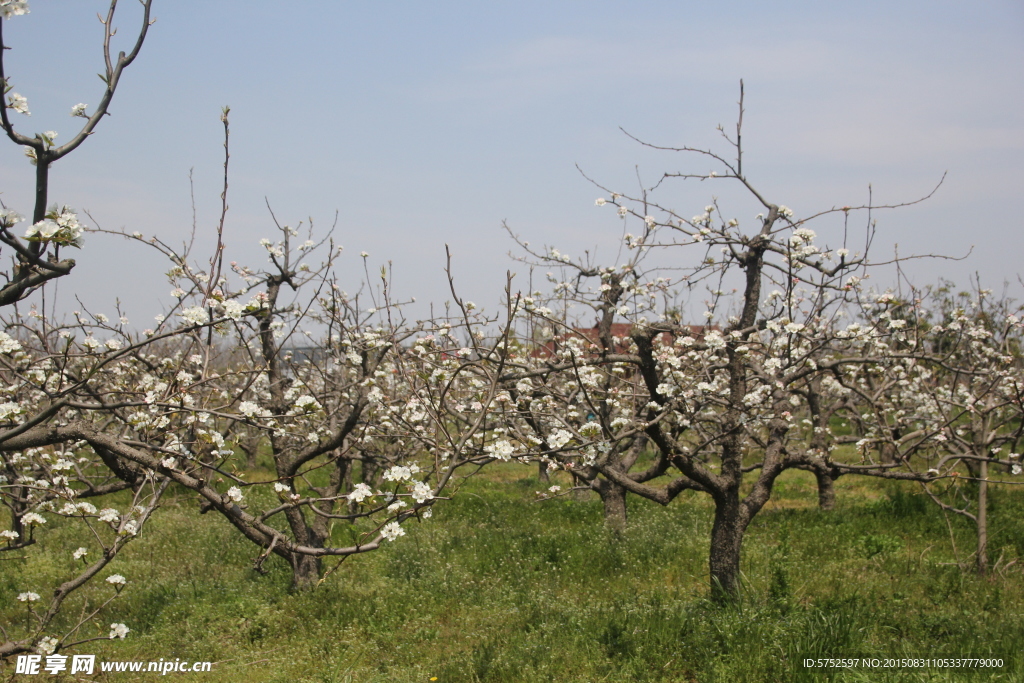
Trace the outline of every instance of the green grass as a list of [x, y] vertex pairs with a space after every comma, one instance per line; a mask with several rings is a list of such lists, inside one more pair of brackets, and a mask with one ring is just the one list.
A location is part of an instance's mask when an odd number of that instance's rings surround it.
[[[1018, 566], [982, 579], [954, 567], [946, 520], [913, 489], [848, 478], [837, 482], [838, 509], [819, 513], [811, 476], [797, 471], [784, 474], [773, 500], [750, 526], [743, 549], [744, 593], [739, 604], [718, 608], [707, 601], [707, 551], [712, 509], [703, 497], [687, 494], [665, 509], [631, 498], [629, 530], [620, 539], [602, 529], [600, 502], [567, 497], [536, 503], [534, 468], [505, 466], [468, 482], [455, 500], [438, 505], [432, 521], [408, 524], [408, 535], [374, 553], [350, 558], [316, 591], [291, 594], [289, 569], [276, 558], [267, 562], [268, 576], [250, 569], [257, 551], [216, 515], [197, 516], [195, 500], [184, 494], [170, 498], [145, 531], [108, 569], [128, 576], [128, 588], [97, 620], [97, 631], [118, 620], [133, 629], [125, 641], [102, 641], [79, 648], [102, 659], [182, 659], [215, 661], [212, 674], [186, 674], [190, 681], [426, 682], [573, 681], [1024, 681], [1024, 592]], [[64, 576], [76, 541], [57, 523], [47, 533], [46, 553], [32, 548], [26, 560], [4, 561], [0, 578], [0, 619], [20, 618], [13, 596], [49, 577]], [[880, 670], [807, 671], [799, 663], [805, 657], [948, 657], [1001, 656], [1006, 665], [997, 672], [954, 670]], [[1024, 555], [1024, 498], [1015, 491], [995, 490], [991, 507], [992, 559], [1003, 556], [1001, 567]], [[951, 519], [961, 554], [972, 545], [969, 527]], [[110, 587], [96, 585], [70, 603], [71, 613], [85, 596], [95, 599]], [[130, 674], [110, 674], [95, 680], [130, 680]]]

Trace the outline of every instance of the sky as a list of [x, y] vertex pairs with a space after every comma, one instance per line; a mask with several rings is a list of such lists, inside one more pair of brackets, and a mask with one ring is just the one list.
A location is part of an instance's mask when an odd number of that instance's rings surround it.
[[[260, 267], [267, 260], [257, 241], [275, 236], [268, 205], [283, 224], [313, 221], [321, 236], [334, 223], [334, 240], [345, 247], [337, 273], [349, 291], [390, 262], [397, 297], [417, 297], [420, 315], [449, 298], [444, 247], [449, 244], [459, 295], [493, 309], [501, 297], [506, 270], [517, 272], [517, 287], [527, 288], [525, 266], [508, 258], [515, 246], [502, 229], [503, 221], [523, 239], [612, 264], [624, 230], [640, 231], [594, 203], [603, 193], [590, 182], [631, 194], [668, 171], [708, 172], [706, 160], [644, 148], [622, 132], [662, 146], [699, 146], [729, 152], [716, 127], [734, 128], [740, 79], [745, 81], [744, 174], [771, 201], [791, 207], [799, 218], [830, 207], [867, 203], [869, 184], [876, 204], [908, 201], [927, 195], [946, 173], [942, 186], [928, 202], [879, 214], [875, 255], [927, 253], [969, 257], [961, 261], [925, 260], [907, 263], [904, 273], [920, 286], [948, 277], [964, 285], [977, 273], [987, 288], [1018, 281], [1024, 236], [1020, 199], [1024, 185], [1024, 9], [1020, 1], [777, 2], [601, 1], [385, 2], [154, 0], [154, 23], [138, 58], [124, 73], [107, 116], [90, 140], [51, 169], [50, 199], [89, 213], [86, 224], [156, 236], [173, 245], [188, 239], [193, 223], [190, 177], [194, 188], [197, 255], [214, 244], [223, 169], [221, 107], [231, 106], [231, 156], [226, 258]], [[58, 130], [60, 143], [76, 133], [71, 105], [99, 102], [102, 29], [95, 15], [108, 4], [89, 0], [30, 0], [31, 13], [4, 22], [5, 69], [14, 90], [27, 97], [32, 117], [11, 114], [21, 133]], [[62, 307], [113, 313], [114, 301], [141, 327], [171, 301], [163, 258], [143, 246], [105, 235], [88, 235], [73, 272], [52, 294]], [[759, 209], [724, 181], [674, 183], [659, 189], [659, 201], [687, 215], [699, 214], [714, 196], [747, 227]], [[26, 215], [32, 212], [33, 170], [17, 145], [0, 139], [0, 200]], [[131, 49], [140, 15], [136, 2], [120, 3], [114, 49]], [[837, 223], [811, 224], [824, 241], [837, 239]], [[699, 255], [680, 250], [680, 264]]]

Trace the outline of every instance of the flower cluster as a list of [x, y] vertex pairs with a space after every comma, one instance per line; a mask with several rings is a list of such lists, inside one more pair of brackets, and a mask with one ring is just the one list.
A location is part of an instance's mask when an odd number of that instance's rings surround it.
[[33, 225], [26, 231], [25, 239], [31, 242], [46, 242], [62, 246], [72, 246], [80, 249], [83, 242], [82, 237], [83, 227], [78, 220], [76, 212], [66, 206], [59, 207], [53, 206], [47, 213], [45, 219]]

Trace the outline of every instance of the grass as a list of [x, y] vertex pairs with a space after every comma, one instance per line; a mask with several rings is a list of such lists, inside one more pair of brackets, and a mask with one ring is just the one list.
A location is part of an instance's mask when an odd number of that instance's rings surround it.
[[[837, 482], [838, 509], [827, 513], [816, 511], [813, 479], [803, 471], [784, 474], [773, 500], [751, 525], [744, 546], [745, 593], [737, 604], [719, 608], [707, 602], [707, 553], [711, 507], [700, 495], [683, 496], [665, 509], [630, 498], [630, 526], [622, 538], [604, 531], [599, 500], [567, 497], [536, 503], [534, 469], [509, 465], [469, 481], [454, 500], [438, 505], [432, 521], [409, 525], [408, 535], [377, 552], [349, 559], [314, 592], [292, 594], [288, 566], [274, 558], [265, 577], [250, 570], [257, 551], [216, 515], [197, 516], [195, 501], [183, 494], [169, 500], [143, 533], [108, 570], [128, 576], [128, 587], [97, 621], [96, 632], [119, 620], [133, 629], [126, 641], [99, 641], [78, 649], [109, 660], [189, 659], [215, 661], [211, 674], [187, 674], [190, 681], [400, 682], [607, 681], [1019, 681], [1024, 678], [1024, 591], [1018, 566], [984, 579], [955, 567], [945, 518], [912, 488], [850, 478]], [[26, 560], [5, 561], [0, 582], [0, 620], [24, 618], [12, 596], [65, 573], [76, 543], [55, 520], [44, 551], [33, 549]], [[997, 671], [930, 669], [811, 671], [799, 664], [805, 657], [891, 657], [997, 656], [1005, 665]], [[1024, 555], [1024, 496], [1001, 488], [992, 494], [990, 549], [1005, 564]], [[969, 527], [951, 519], [959, 549], [972, 547]], [[156, 675], [102, 674], [89, 680], [140, 680]], [[109, 586], [96, 585], [72, 602], [100, 597]]]

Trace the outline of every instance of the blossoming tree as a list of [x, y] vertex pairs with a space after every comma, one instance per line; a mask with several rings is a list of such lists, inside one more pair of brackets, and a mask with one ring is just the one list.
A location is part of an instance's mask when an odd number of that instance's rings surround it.
[[[18, 262], [0, 289], [0, 307], [23, 299], [46, 282], [69, 273], [76, 263], [72, 258], [61, 258], [61, 248], [81, 246], [82, 229], [73, 210], [66, 206], [49, 204], [49, 175], [52, 164], [74, 151], [91, 135], [106, 114], [123, 72], [135, 59], [141, 49], [150, 25], [151, 0], [141, 0], [143, 10], [142, 23], [131, 50], [112, 56], [111, 43], [115, 31], [114, 22], [117, 0], [112, 0], [105, 18], [101, 18], [104, 28], [103, 50], [104, 72], [101, 76], [106, 87], [101, 95], [99, 103], [90, 114], [88, 104], [78, 103], [71, 107], [70, 116], [84, 119], [81, 129], [65, 144], [57, 144], [57, 131], [46, 131], [29, 136], [15, 130], [9, 111], [30, 117], [27, 98], [15, 91], [4, 67], [4, 54], [9, 48], [3, 38], [3, 22], [0, 20], [0, 80], [6, 101], [0, 108], [0, 125], [9, 139], [25, 148], [25, 153], [35, 167], [35, 195], [30, 228], [22, 238], [12, 232], [15, 225], [25, 219], [15, 211], [4, 206], [0, 214], [0, 241], [15, 253]], [[8, 19], [29, 12], [27, 0], [3, 0], [0, 4], [0, 17]]]
[[[555, 354], [537, 350], [522, 353], [504, 378], [518, 391], [517, 409], [506, 411], [509, 449], [523, 456], [541, 457], [572, 471], [594, 489], [616, 487], [664, 505], [688, 489], [709, 495], [715, 506], [709, 561], [712, 595], [725, 600], [739, 591], [741, 543], [749, 523], [767, 503], [780, 473], [793, 468], [815, 472], [823, 499], [830, 497], [832, 479], [849, 474], [926, 482], [942, 476], [916, 455], [936, 445], [937, 432], [923, 434], [896, 458], [873, 458], [870, 439], [851, 449], [835, 433], [846, 421], [881, 412], [886, 395], [862, 390], [869, 377], [889, 377], [894, 366], [913, 364], [930, 355], [908, 338], [906, 319], [883, 311], [887, 295], [872, 295], [863, 282], [877, 264], [867, 256], [879, 208], [870, 204], [827, 209], [804, 217], [762, 195], [743, 170], [741, 87], [740, 115], [734, 138], [722, 133], [735, 151], [735, 158], [696, 148], [658, 148], [697, 156], [710, 162], [715, 170], [695, 173], [670, 173], [635, 197], [606, 189], [597, 206], [615, 206], [623, 220], [640, 222], [639, 235], [625, 234], [624, 247], [633, 254], [622, 266], [601, 266], [586, 259], [574, 260], [554, 250], [527, 253], [536, 265], [569, 266], [550, 296], [580, 302], [599, 315], [596, 335], [578, 335], [565, 328], [563, 348]], [[726, 213], [717, 198], [691, 219], [656, 200], [655, 192], [673, 179], [734, 184], [763, 209], [748, 231]], [[678, 306], [654, 307], [655, 299], [667, 289], [707, 286], [704, 316], [712, 326], [695, 329], [682, 321]], [[821, 244], [810, 225], [836, 217], [838, 243]], [[863, 213], [868, 236], [859, 252], [853, 246], [849, 222]], [[535, 299], [531, 314], [552, 327], [564, 323]], [[615, 317], [631, 323], [631, 331], [619, 341], [608, 335]], [[648, 442], [653, 452], [650, 458], [639, 457]]]
[[[230, 375], [215, 378], [223, 387], [217, 406], [206, 410], [221, 416], [234, 412], [233, 426], [262, 430], [276, 478], [258, 483], [224, 470], [232, 449], [211, 452], [211, 458], [176, 461], [173, 478], [203, 496], [204, 509], [216, 509], [262, 551], [254, 562], [259, 570], [272, 552], [290, 562], [295, 587], [311, 587], [323, 576], [323, 559], [367, 552], [405, 533], [402, 522], [413, 517], [430, 517], [430, 508], [460, 468], [488, 460], [479, 438], [489, 427], [487, 407], [497, 400], [497, 371], [479, 358], [494, 355], [482, 342], [485, 322], [467, 308], [460, 319], [409, 323], [402, 319], [402, 304], [392, 301], [385, 273], [377, 303], [369, 308], [340, 289], [333, 270], [341, 249], [329, 241], [295, 244], [299, 229], [278, 225], [280, 240], [262, 240], [270, 266], [258, 270], [232, 265], [243, 286], [235, 292], [222, 285], [210, 292], [205, 273], [181, 268], [181, 301], [198, 294], [204, 304], [185, 308], [180, 313], [200, 325], [208, 320], [207, 310], [223, 311], [229, 320], [219, 325], [240, 357]], [[213, 473], [235, 483], [223, 495], [208, 486]], [[331, 531], [338, 519], [352, 524], [343, 525], [349, 545], [337, 545]], [[320, 248], [326, 248], [327, 259], [315, 269], [303, 263]], [[313, 342], [311, 354], [294, 350], [296, 338]], [[232, 303], [251, 288], [260, 289], [245, 306]], [[206, 383], [209, 374], [200, 373], [192, 381]], [[274, 491], [256, 502], [260, 488]], [[286, 299], [288, 289], [297, 293], [298, 298]], [[468, 346], [456, 340], [460, 330]]]
[[[47, 654], [61, 646], [92, 639], [80, 631], [118, 592], [126, 581], [115, 573], [105, 580], [115, 589], [98, 603], [86, 603], [81, 616], [59, 637], [43, 636], [69, 596], [104, 571], [105, 567], [143, 527], [167, 484], [126, 468], [101, 449], [96, 461], [81, 455], [82, 441], [71, 436], [36, 446], [18, 443], [26, 434], [58, 425], [68, 416], [86, 414], [97, 408], [96, 395], [85, 390], [86, 385], [103, 394], [112, 378], [125, 373], [119, 360], [139, 350], [121, 322], [111, 324], [106, 316], [75, 313], [76, 322], [66, 325], [43, 319], [33, 307], [26, 317], [11, 307], [53, 279], [69, 274], [76, 262], [61, 255], [70, 247], [81, 247], [83, 227], [71, 207], [49, 204], [49, 166], [78, 148], [91, 135], [107, 111], [124, 69], [138, 56], [150, 24], [150, 0], [142, 1], [142, 23], [130, 52], [111, 56], [116, 0], [112, 1], [103, 23], [104, 91], [92, 113], [81, 103], [71, 107], [71, 116], [86, 119], [80, 131], [63, 145], [56, 144], [57, 132], [48, 131], [29, 136], [17, 132], [9, 112], [30, 116], [27, 98], [17, 92], [5, 72], [4, 57], [8, 48], [3, 37], [3, 20], [29, 13], [25, 0], [0, 1], [0, 75], [5, 101], [0, 107], [0, 123], [9, 139], [23, 147], [35, 170], [35, 192], [31, 223], [23, 236], [16, 233], [14, 227], [25, 219], [9, 206], [0, 209], [0, 242], [11, 250], [15, 263], [0, 289], [0, 306], [6, 307], [0, 337], [0, 375], [3, 379], [0, 430], [0, 500], [10, 516], [0, 552], [23, 552], [46, 536], [45, 526], [57, 517], [87, 529], [87, 543], [72, 553], [76, 568], [44, 597], [34, 590], [20, 591], [16, 600], [24, 605], [28, 618], [16, 630], [0, 630], [0, 656], [35, 648]], [[98, 507], [110, 494], [130, 489], [131, 501], [126, 510]], [[122, 624], [114, 624], [108, 637], [124, 637], [128, 629]], [[109, 337], [103, 343], [96, 338], [96, 333]]]
[[[30, 618], [2, 636], [0, 657], [32, 649], [48, 654], [97, 637], [124, 638], [128, 626], [113, 623], [109, 634], [81, 637], [80, 632], [107, 603], [86, 596], [81, 619], [60, 634], [51, 629], [68, 596], [97, 576], [139, 532], [170, 485], [197, 494], [201, 512], [216, 512], [258, 547], [253, 563], [259, 571], [272, 554], [290, 563], [296, 587], [310, 587], [323, 576], [322, 560], [370, 551], [405, 534], [405, 520], [430, 517], [431, 507], [466, 467], [489, 462], [482, 435], [493, 427], [490, 406], [508, 398], [497, 390], [504, 341], [486, 342], [492, 323], [455, 295], [459, 313], [444, 320], [409, 323], [391, 297], [385, 273], [373, 308], [340, 290], [334, 270], [342, 250], [329, 240], [297, 242], [298, 230], [278, 225], [279, 240], [263, 240], [269, 265], [259, 269], [225, 262], [224, 225], [227, 211], [228, 109], [224, 109], [225, 176], [221, 214], [210, 258], [200, 259], [138, 232], [116, 234], [160, 251], [169, 261], [174, 303], [153, 329], [133, 331], [126, 317], [76, 311], [72, 324], [58, 323], [32, 310], [26, 317], [16, 309], [2, 320], [6, 331], [0, 339], [0, 372], [3, 382], [0, 499], [11, 515], [1, 551], [25, 551], [45, 540], [45, 529], [65, 520], [83, 525], [85, 542], [71, 554], [84, 568], [55, 588], [45, 610], [37, 607], [42, 595], [35, 585], [17, 593]], [[81, 226], [63, 209], [55, 217], [34, 223], [27, 237], [41, 255], [79, 241]], [[275, 476], [251, 482], [240, 468], [233, 441], [240, 430], [263, 435]], [[316, 352], [303, 358], [293, 341], [300, 336], [311, 341]], [[132, 579], [114, 573], [106, 578], [116, 594]], [[48, 145], [34, 148], [37, 162], [55, 160]], [[131, 504], [111, 504], [111, 495], [130, 491]], [[29, 280], [22, 294], [53, 277]], [[515, 306], [511, 304], [503, 328], [507, 332]]]
[[[407, 323], [384, 278], [378, 304], [368, 309], [338, 288], [334, 273], [341, 250], [328, 240], [296, 244], [297, 230], [282, 225], [278, 242], [263, 241], [270, 266], [259, 270], [232, 263], [223, 270], [224, 236], [218, 229], [212, 258], [197, 260], [139, 232], [121, 236], [160, 250], [170, 261], [174, 304], [153, 329], [132, 331], [126, 318], [76, 312], [74, 322], [63, 326], [41, 316], [8, 315], [0, 342], [0, 376], [4, 381], [4, 431], [0, 433], [0, 501], [10, 510], [10, 528], [3, 531], [4, 551], [23, 551], [46, 540], [46, 525], [79, 523], [86, 535], [72, 559], [85, 565], [74, 577], [58, 585], [44, 610], [36, 609], [43, 592], [33, 585], [18, 593], [30, 616], [16, 632], [3, 633], [0, 656], [35, 649], [48, 653], [99, 637], [125, 637], [127, 624], [112, 624], [109, 634], [76, 637], [106, 604], [86, 601], [82, 619], [61, 633], [51, 631], [66, 597], [92, 580], [140, 533], [168, 486], [197, 494], [201, 512], [216, 512], [256, 546], [253, 565], [260, 570], [272, 554], [290, 563], [296, 588], [310, 587], [324, 576], [323, 560], [371, 551], [406, 534], [405, 520], [431, 517], [431, 507], [468, 467], [489, 462], [482, 435], [493, 427], [490, 406], [505, 399], [498, 390], [500, 342], [484, 343], [491, 323], [457, 298], [460, 315], [443, 321]], [[275, 476], [250, 480], [232, 446], [238, 428], [262, 430]], [[316, 340], [316, 353], [301, 359], [291, 340], [300, 335]], [[115, 596], [132, 577], [107, 576]], [[111, 494], [130, 491], [131, 504], [111, 504]], [[304, 263], [324, 250], [327, 258], [313, 268]]]
[[859, 448], [881, 452], [889, 463], [904, 462], [913, 457], [926, 464], [933, 480], [922, 483], [925, 493], [945, 511], [969, 520], [975, 530], [976, 544], [973, 565], [981, 575], [991, 569], [988, 550], [988, 495], [991, 482], [1021, 480], [1020, 450], [1024, 442], [1024, 382], [1021, 378], [1021, 310], [1006, 297], [996, 299], [991, 291], [980, 288], [954, 296], [948, 283], [925, 293], [912, 288], [907, 296], [889, 292], [877, 297], [872, 312], [883, 320], [907, 319], [904, 345], [921, 350], [917, 355], [894, 359], [885, 367], [864, 374], [853, 388], [862, 407], [857, 424]]

